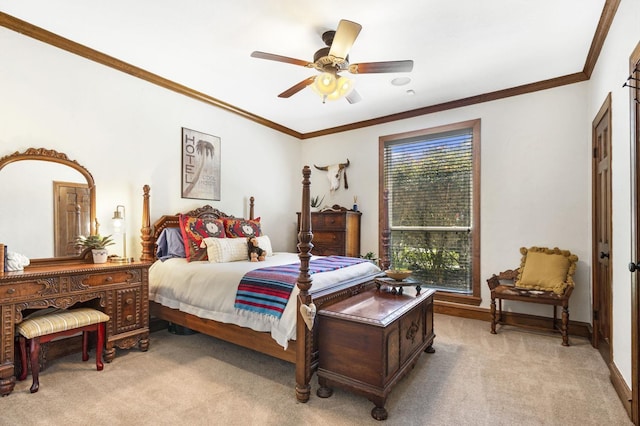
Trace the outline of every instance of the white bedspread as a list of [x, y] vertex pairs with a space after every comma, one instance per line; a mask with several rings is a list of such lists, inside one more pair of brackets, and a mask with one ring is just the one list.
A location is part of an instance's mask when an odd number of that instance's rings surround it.
[[[299, 291], [296, 285], [279, 321], [271, 321], [263, 315], [246, 312], [239, 314], [234, 307], [236, 292], [240, 280], [246, 272], [263, 267], [299, 263], [299, 256], [295, 253], [276, 253], [262, 262], [241, 261], [224, 263], [211, 263], [207, 261], [188, 262], [183, 258], [173, 258], [162, 262], [157, 260], [149, 269], [149, 287], [150, 299], [165, 306], [204, 318], [250, 328], [257, 331], [270, 332], [275, 341], [285, 349], [289, 340], [295, 339], [296, 329], [297, 307], [296, 297]], [[311, 275], [313, 290], [321, 289], [346, 280], [378, 272], [381, 270], [371, 262], [365, 262], [329, 272], [324, 272]]]

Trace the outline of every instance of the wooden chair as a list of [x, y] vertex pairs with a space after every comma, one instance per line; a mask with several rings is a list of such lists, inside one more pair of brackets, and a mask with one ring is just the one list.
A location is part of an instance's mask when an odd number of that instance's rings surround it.
[[[563, 346], [569, 346], [568, 336], [569, 316], [569, 299], [575, 285], [573, 278], [578, 257], [565, 250], [533, 247], [520, 249], [523, 256], [520, 268], [505, 271], [493, 276], [486, 281], [491, 291], [491, 333], [496, 334], [496, 324], [503, 324], [502, 307], [502, 300], [509, 300], [549, 305], [553, 306], [553, 328], [561, 333]], [[557, 311], [558, 306], [562, 307], [562, 315], [561, 322], [558, 326]], [[496, 299], [498, 299], [498, 309], [496, 312]]]
[[99, 372], [103, 369], [102, 355], [105, 333], [105, 323], [109, 320], [109, 316], [100, 311], [89, 308], [76, 308], [78, 309], [65, 310], [39, 315], [26, 319], [15, 327], [19, 338], [20, 357], [22, 364], [22, 372], [17, 380], [25, 380], [27, 376], [27, 353], [26, 342], [29, 341], [30, 363], [33, 382], [30, 390], [31, 394], [37, 392], [39, 388], [39, 359], [40, 345], [61, 336], [70, 336], [82, 332], [83, 336], [82, 343], [82, 360], [86, 362], [89, 358], [88, 353], [88, 342], [89, 332], [97, 332], [96, 359], [96, 367]]

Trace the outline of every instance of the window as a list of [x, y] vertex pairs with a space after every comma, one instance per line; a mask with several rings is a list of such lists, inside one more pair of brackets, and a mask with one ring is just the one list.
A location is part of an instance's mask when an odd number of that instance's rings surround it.
[[392, 267], [412, 269], [415, 277], [431, 288], [438, 290], [438, 298], [477, 304], [480, 302], [479, 266], [479, 244], [480, 240], [479, 219], [479, 175], [480, 119], [456, 124], [380, 138], [380, 154], [381, 196], [386, 189], [388, 198], [387, 211], [390, 233], [390, 259]]

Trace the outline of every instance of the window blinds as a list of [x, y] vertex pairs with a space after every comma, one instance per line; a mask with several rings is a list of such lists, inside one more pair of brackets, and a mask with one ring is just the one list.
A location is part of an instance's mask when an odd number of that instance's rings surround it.
[[456, 131], [423, 136], [413, 139], [386, 142], [384, 148], [384, 177], [389, 196], [389, 220], [392, 250], [391, 256], [392, 266], [413, 269], [417, 275], [439, 287], [463, 291], [470, 289], [470, 255], [472, 218], [473, 182], [473, 155], [472, 151], [473, 137], [472, 129], [462, 129]]

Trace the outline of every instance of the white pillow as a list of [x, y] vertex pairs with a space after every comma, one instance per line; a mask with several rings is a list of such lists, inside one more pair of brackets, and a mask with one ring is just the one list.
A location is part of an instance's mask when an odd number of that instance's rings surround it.
[[265, 256], [273, 256], [273, 251], [271, 243], [269, 237], [265, 235], [257, 237], [258, 246], [266, 252]]
[[246, 260], [248, 260], [248, 247], [246, 238], [223, 238], [207, 237], [202, 240], [201, 247], [203, 249], [206, 245], [209, 262], [219, 263]]

